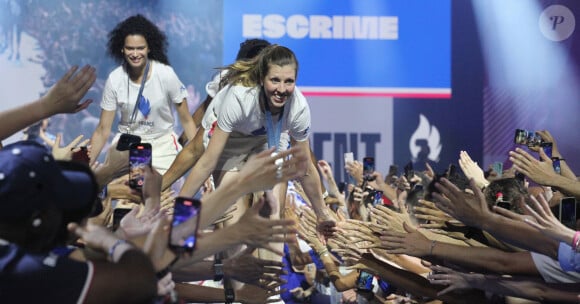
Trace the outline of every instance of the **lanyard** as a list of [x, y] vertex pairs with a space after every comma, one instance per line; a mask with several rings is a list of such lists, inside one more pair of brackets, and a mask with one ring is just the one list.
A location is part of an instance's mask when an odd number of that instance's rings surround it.
[[[129, 128], [131, 128], [131, 126], [134, 122], [136, 118], [137, 114], [137, 110], [139, 106], [140, 101], [143, 91], [146, 80], [148, 76], [149, 66], [149, 60], [147, 60], [146, 66], [145, 68], [140, 87], [136, 102], [129, 122]], [[127, 79], [128, 80], [127, 87], [127, 96], [129, 96], [129, 75]], [[128, 102], [128, 97], [127, 100]]]
[[282, 122], [284, 111], [284, 107], [282, 107], [279, 118], [274, 129], [273, 119], [272, 118], [272, 114], [269, 107], [268, 101], [264, 98], [265, 109], [266, 127], [268, 142], [268, 148], [276, 147], [275, 151], [277, 152], [279, 149], [278, 147], [280, 140], [282, 126]]

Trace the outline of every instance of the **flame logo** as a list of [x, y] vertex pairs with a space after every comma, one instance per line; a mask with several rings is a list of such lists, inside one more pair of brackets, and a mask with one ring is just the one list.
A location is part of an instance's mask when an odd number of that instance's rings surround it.
[[[440, 141], [440, 134], [438, 130], [435, 126], [431, 126], [427, 118], [422, 114], [420, 114], [420, 121], [418, 127], [411, 137], [409, 143], [410, 151], [414, 161], [428, 158], [429, 160], [437, 162], [442, 148]], [[420, 153], [422, 154], [420, 158]]]

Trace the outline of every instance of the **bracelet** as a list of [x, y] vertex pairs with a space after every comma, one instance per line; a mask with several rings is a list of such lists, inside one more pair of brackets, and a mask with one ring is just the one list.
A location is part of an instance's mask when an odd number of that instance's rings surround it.
[[437, 241], [433, 240], [431, 242], [429, 253], [430, 256], [434, 255], [433, 254], [433, 250], [435, 246], [436, 242]]
[[235, 302], [235, 293], [233, 288], [229, 279], [224, 279], [223, 282], [225, 299], [225, 303], [230, 304], [234, 302]]
[[580, 250], [580, 231], [576, 231], [573, 238], [572, 243], [572, 249], [577, 252], [579, 252]]
[[101, 200], [103, 200], [107, 197], [108, 193], [108, 185], [105, 185], [101, 191], [98, 196]]
[[565, 161], [566, 160], [565, 158], [557, 157], [551, 157], [552, 162], [553, 161], [557, 160], [561, 161]]
[[125, 240], [121, 239], [119, 239], [111, 246], [108, 253], [111, 261], [114, 261], [114, 254], [117, 247], [122, 244], [126, 244], [129, 243]]
[[214, 275], [213, 281], [220, 281], [223, 279], [224, 275], [222, 257], [222, 255], [218, 253], [214, 257], [214, 263], [213, 267]]

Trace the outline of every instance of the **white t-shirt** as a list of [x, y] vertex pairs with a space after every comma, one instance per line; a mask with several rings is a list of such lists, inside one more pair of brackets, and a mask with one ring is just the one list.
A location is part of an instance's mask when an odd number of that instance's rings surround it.
[[558, 261], [551, 258], [545, 255], [540, 254], [535, 252], [531, 252], [531, 256], [536, 267], [538, 271], [543, 278], [545, 282], [550, 283], [576, 283], [580, 282], [580, 273], [573, 271], [564, 271], [561, 267]]
[[[215, 169], [223, 171], [237, 171], [246, 160], [248, 156], [267, 149], [267, 136], [265, 115], [260, 108], [259, 101], [260, 87], [227, 86], [216, 94], [212, 102], [206, 111], [202, 123], [205, 130], [204, 139], [204, 145], [207, 146], [216, 125], [225, 132], [231, 133], [219, 159]], [[280, 140], [278, 144], [279, 150], [286, 150], [291, 137], [297, 141], [304, 141], [308, 139], [310, 130], [310, 111], [306, 100], [297, 87], [285, 105], [282, 120]], [[278, 117], [274, 115], [272, 124], [276, 125]]]
[[123, 66], [118, 67], [109, 74], [103, 93], [103, 98], [101, 104], [101, 109], [109, 111], [115, 111], [120, 108], [121, 117], [118, 128], [120, 132], [124, 133], [128, 131], [133, 134], [141, 136], [145, 139], [150, 138], [156, 138], [173, 131], [175, 120], [173, 115], [172, 106], [173, 103], [177, 104], [183, 102], [187, 97], [187, 90], [177, 76], [172, 67], [156, 61], [150, 60], [151, 77], [145, 83], [142, 95], [142, 103], [149, 103], [150, 107], [150, 112], [138, 110], [135, 121], [131, 127], [129, 125], [141, 83], [131, 82]]
[[[250, 136], [267, 136], [265, 115], [260, 108], [259, 101], [260, 87], [227, 86], [216, 94], [205, 114], [202, 122], [205, 129], [209, 130], [216, 121], [221, 130], [228, 133], [235, 132], [241, 133]], [[304, 141], [308, 139], [310, 128], [310, 110], [306, 99], [297, 87], [287, 102], [284, 108], [281, 128], [282, 132], [288, 131], [289, 135], [296, 141]], [[276, 124], [277, 119], [274, 115], [272, 123]]]

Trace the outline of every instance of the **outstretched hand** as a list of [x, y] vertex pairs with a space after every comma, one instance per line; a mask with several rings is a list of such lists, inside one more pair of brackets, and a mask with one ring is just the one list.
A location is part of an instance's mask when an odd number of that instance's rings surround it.
[[574, 230], [570, 229], [561, 223], [553, 214], [547, 202], [540, 194], [537, 198], [530, 196], [530, 205], [526, 204], [525, 207], [535, 220], [535, 221], [525, 218], [524, 222], [535, 228], [545, 235], [562, 242], [565, 242], [572, 245], [575, 232]]
[[73, 153], [79, 151], [81, 147], [85, 146], [89, 143], [90, 139], [87, 139], [81, 142], [83, 136], [82, 134], [78, 136], [72, 141], [67, 145], [61, 148], [62, 135], [61, 133], [57, 134], [57, 135], [53, 145], [51, 146], [52, 150], [52, 154], [55, 160], [70, 161], [72, 158]]
[[509, 151], [510, 160], [513, 164], [514, 169], [522, 173], [530, 179], [541, 185], [551, 185], [550, 182], [554, 180], [554, 178], [559, 176], [553, 169], [552, 161], [545, 153], [542, 148], [538, 151], [542, 162], [532, 156], [521, 148], [516, 148], [516, 151]]
[[240, 238], [247, 245], [254, 248], [263, 248], [280, 255], [284, 255], [282, 252], [274, 248], [270, 243], [296, 242], [294, 235], [298, 231], [294, 228], [295, 222], [292, 220], [283, 220], [285, 219], [275, 220], [265, 219], [259, 215], [259, 211], [263, 206], [265, 202], [264, 198], [262, 196], [253, 206], [244, 213], [237, 223], [234, 224], [232, 229], [240, 234]]
[[465, 176], [469, 179], [473, 179], [478, 187], [481, 189], [489, 184], [489, 183], [485, 178], [483, 169], [475, 162], [474, 162], [466, 151], [461, 151], [460, 154], [459, 164]]
[[445, 178], [441, 178], [435, 185], [438, 192], [433, 192], [432, 195], [435, 201], [437, 207], [451, 216], [469, 226], [480, 227], [483, 221], [487, 218], [493, 215], [488, 206], [485, 198], [482, 192], [473, 179], [470, 179], [470, 187], [474, 194], [467, 193], [460, 189]]
[[[309, 156], [299, 147], [293, 147], [289, 149], [273, 155], [274, 148], [267, 150], [255, 155], [251, 156], [239, 172], [239, 180], [244, 184], [244, 189], [247, 193], [252, 192], [270, 189], [278, 183], [297, 178], [306, 174]], [[278, 159], [284, 159], [281, 167], [275, 164]], [[293, 156], [288, 158], [291, 154]]]
[[[275, 291], [275, 288], [271, 288], [271, 283], [274, 282], [281, 284], [285, 282], [279, 276], [285, 273], [282, 262], [271, 260], [264, 260], [253, 256], [252, 253], [255, 248], [249, 248], [228, 259], [224, 260], [224, 272], [227, 277], [245, 283], [251, 284], [262, 288], [268, 291]], [[269, 282], [266, 284], [263, 282]]]
[[88, 99], [81, 103], [79, 102], [91, 87], [96, 79], [96, 73], [95, 68], [89, 65], [86, 65], [77, 72], [78, 66], [71, 67], [63, 77], [50, 89], [48, 93], [41, 98], [41, 105], [43, 112], [47, 114], [47, 117], [60, 113], [76, 113], [88, 107], [92, 100]]

